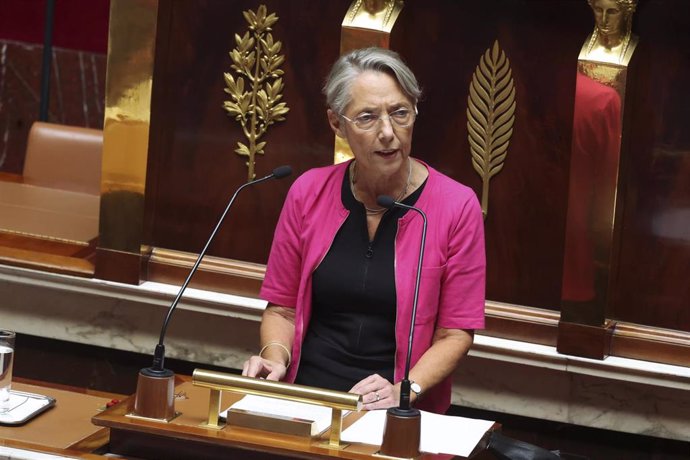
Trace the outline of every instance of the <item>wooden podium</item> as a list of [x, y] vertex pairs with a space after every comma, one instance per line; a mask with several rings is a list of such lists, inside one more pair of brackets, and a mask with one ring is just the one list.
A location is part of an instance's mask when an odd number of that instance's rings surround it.
[[[189, 380], [185, 379], [175, 387], [175, 410], [181, 414], [169, 422], [159, 422], [128, 416], [132, 409], [133, 397], [93, 417], [92, 422], [96, 425], [110, 428], [110, 453], [146, 459], [186, 460], [203, 458], [208, 460], [233, 458], [252, 459], [270, 459], [285, 458], [316, 459], [327, 458], [360, 459], [383, 458], [375, 455], [380, 447], [366, 444], [350, 444], [339, 450], [328, 447], [328, 432], [314, 438], [291, 436], [226, 425], [223, 429], [211, 429], [203, 426], [208, 416], [210, 390], [193, 385]], [[227, 407], [243, 395], [223, 392], [222, 407]], [[470, 458], [494, 458], [485, 456], [484, 447], [481, 442]], [[350, 413], [344, 421], [344, 427], [350, 426], [362, 413]], [[450, 455], [437, 455], [425, 454], [420, 458], [437, 460], [455, 458]]]

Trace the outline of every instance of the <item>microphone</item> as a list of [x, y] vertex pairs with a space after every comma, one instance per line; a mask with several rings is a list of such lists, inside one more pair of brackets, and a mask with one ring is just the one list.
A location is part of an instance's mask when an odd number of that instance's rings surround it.
[[175, 416], [173, 399], [174, 385], [174, 372], [164, 368], [165, 350], [164, 341], [168, 325], [175, 310], [181, 298], [223, 222], [230, 209], [239, 193], [244, 189], [249, 186], [272, 179], [281, 179], [292, 174], [292, 168], [288, 165], [284, 165], [274, 169], [269, 175], [243, 184], [237, 189], [229, 201], [211, 234], [196, 260], [186, 279], [179, 290], [168, 311], [162, 326], [158, 343], [155, 348], [152, 366], [140, 370], [134, 408], [134, 415], [148, 418], [168, 420]]
[[421, 415], [418, 409], [411, 407], [410, 400], [411, 383], [409, 377], [416, 315], [427, 228], [427, 218], [424, 212], [419, 208], [395, 201], [392, 197], [385, 195], [377, 196], [377, 204], [386, 208], [397, 207], [414, 211], [422, 217], [423, 222], [412, 309], [404, 376], [401, 382], [399, 406], [387, 410], [386, 424], [380, 454], [393, 457], [414, 458], [420, 455], [419, 447], [421, 423]]

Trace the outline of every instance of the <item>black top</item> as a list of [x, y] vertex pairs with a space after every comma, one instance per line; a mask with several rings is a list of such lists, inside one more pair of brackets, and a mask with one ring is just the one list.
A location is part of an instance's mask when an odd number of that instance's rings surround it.
[[[394, 269], [395, 243], [398, 221], [408, 210], [394, 207], [384, 213], [373, 240], [369, 240], [365, 207], [353, 197], [349, 184], [349, 175], [345, 174], [341, 190], [341, 198], [346, 209], [351, 212], [339, 230], [327, 254], [313, 274], [312, 299], [312, 314], [302, 349], [296, 383], [342, 391], [347, 391], [363, 378], [376, 373], [393, 383], [396, 345], [395, 336], [396, 304], [395, 275]], [[413, 206], [424, 188], [424, 184], [402, 202]]]

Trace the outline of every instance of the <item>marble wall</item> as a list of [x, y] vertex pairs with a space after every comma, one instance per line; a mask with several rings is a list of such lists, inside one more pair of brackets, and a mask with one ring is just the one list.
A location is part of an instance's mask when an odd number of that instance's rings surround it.
[[[41, 76], [43, 47], [39, 45], [4, 40], [0, 40], [0, 172], [22, 173], [27, 138], [31, 124], [39, 118]], [[71, 50], [53, 47], [51, 71], [49, 114], [48, 122], [102, 129], [104, 113], [106, 59], [106, 54]]]

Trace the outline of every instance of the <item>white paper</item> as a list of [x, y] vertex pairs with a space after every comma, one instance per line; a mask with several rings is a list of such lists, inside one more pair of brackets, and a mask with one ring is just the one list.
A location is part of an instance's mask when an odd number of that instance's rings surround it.
[[[316, 422], [316, 432], [320, 433], [329, 428], [331, 423], [332, 409], [327, 407], [267, 397], [251, 395], [247, 395], [229, 407], [233, 409], [239, 409], [268, 415], [302, 419]], [[227, 409], [219, 414], [222, 418], [227, 416]]]
[[[470, 455], [485, 433], [495, 423], [491, 421], [442, 415], [421, 411], [421, 419], [420, 450], [424, 452], [457, 455], [466, 457]], [[348, 428], [342, 432], [341, 438], [344, 442], [361, 443], [377, 445], [381, 445], [386, 417], [386, 410], [378, 410], [369, 412]]]
[[436, 414], [422, 411], [422, 423], [420, 449], [425, 452], [450, 454], [468, 457], [488, 430], [493, 426], [495, 422], [485, 420]]
[[384, 427], [386, 416], [386, 410], [375, 410], [368, 412], [357, 421], [341, 432], [341, 440], [345, 442], [360, 443], [376, 445], [382, 445]]

